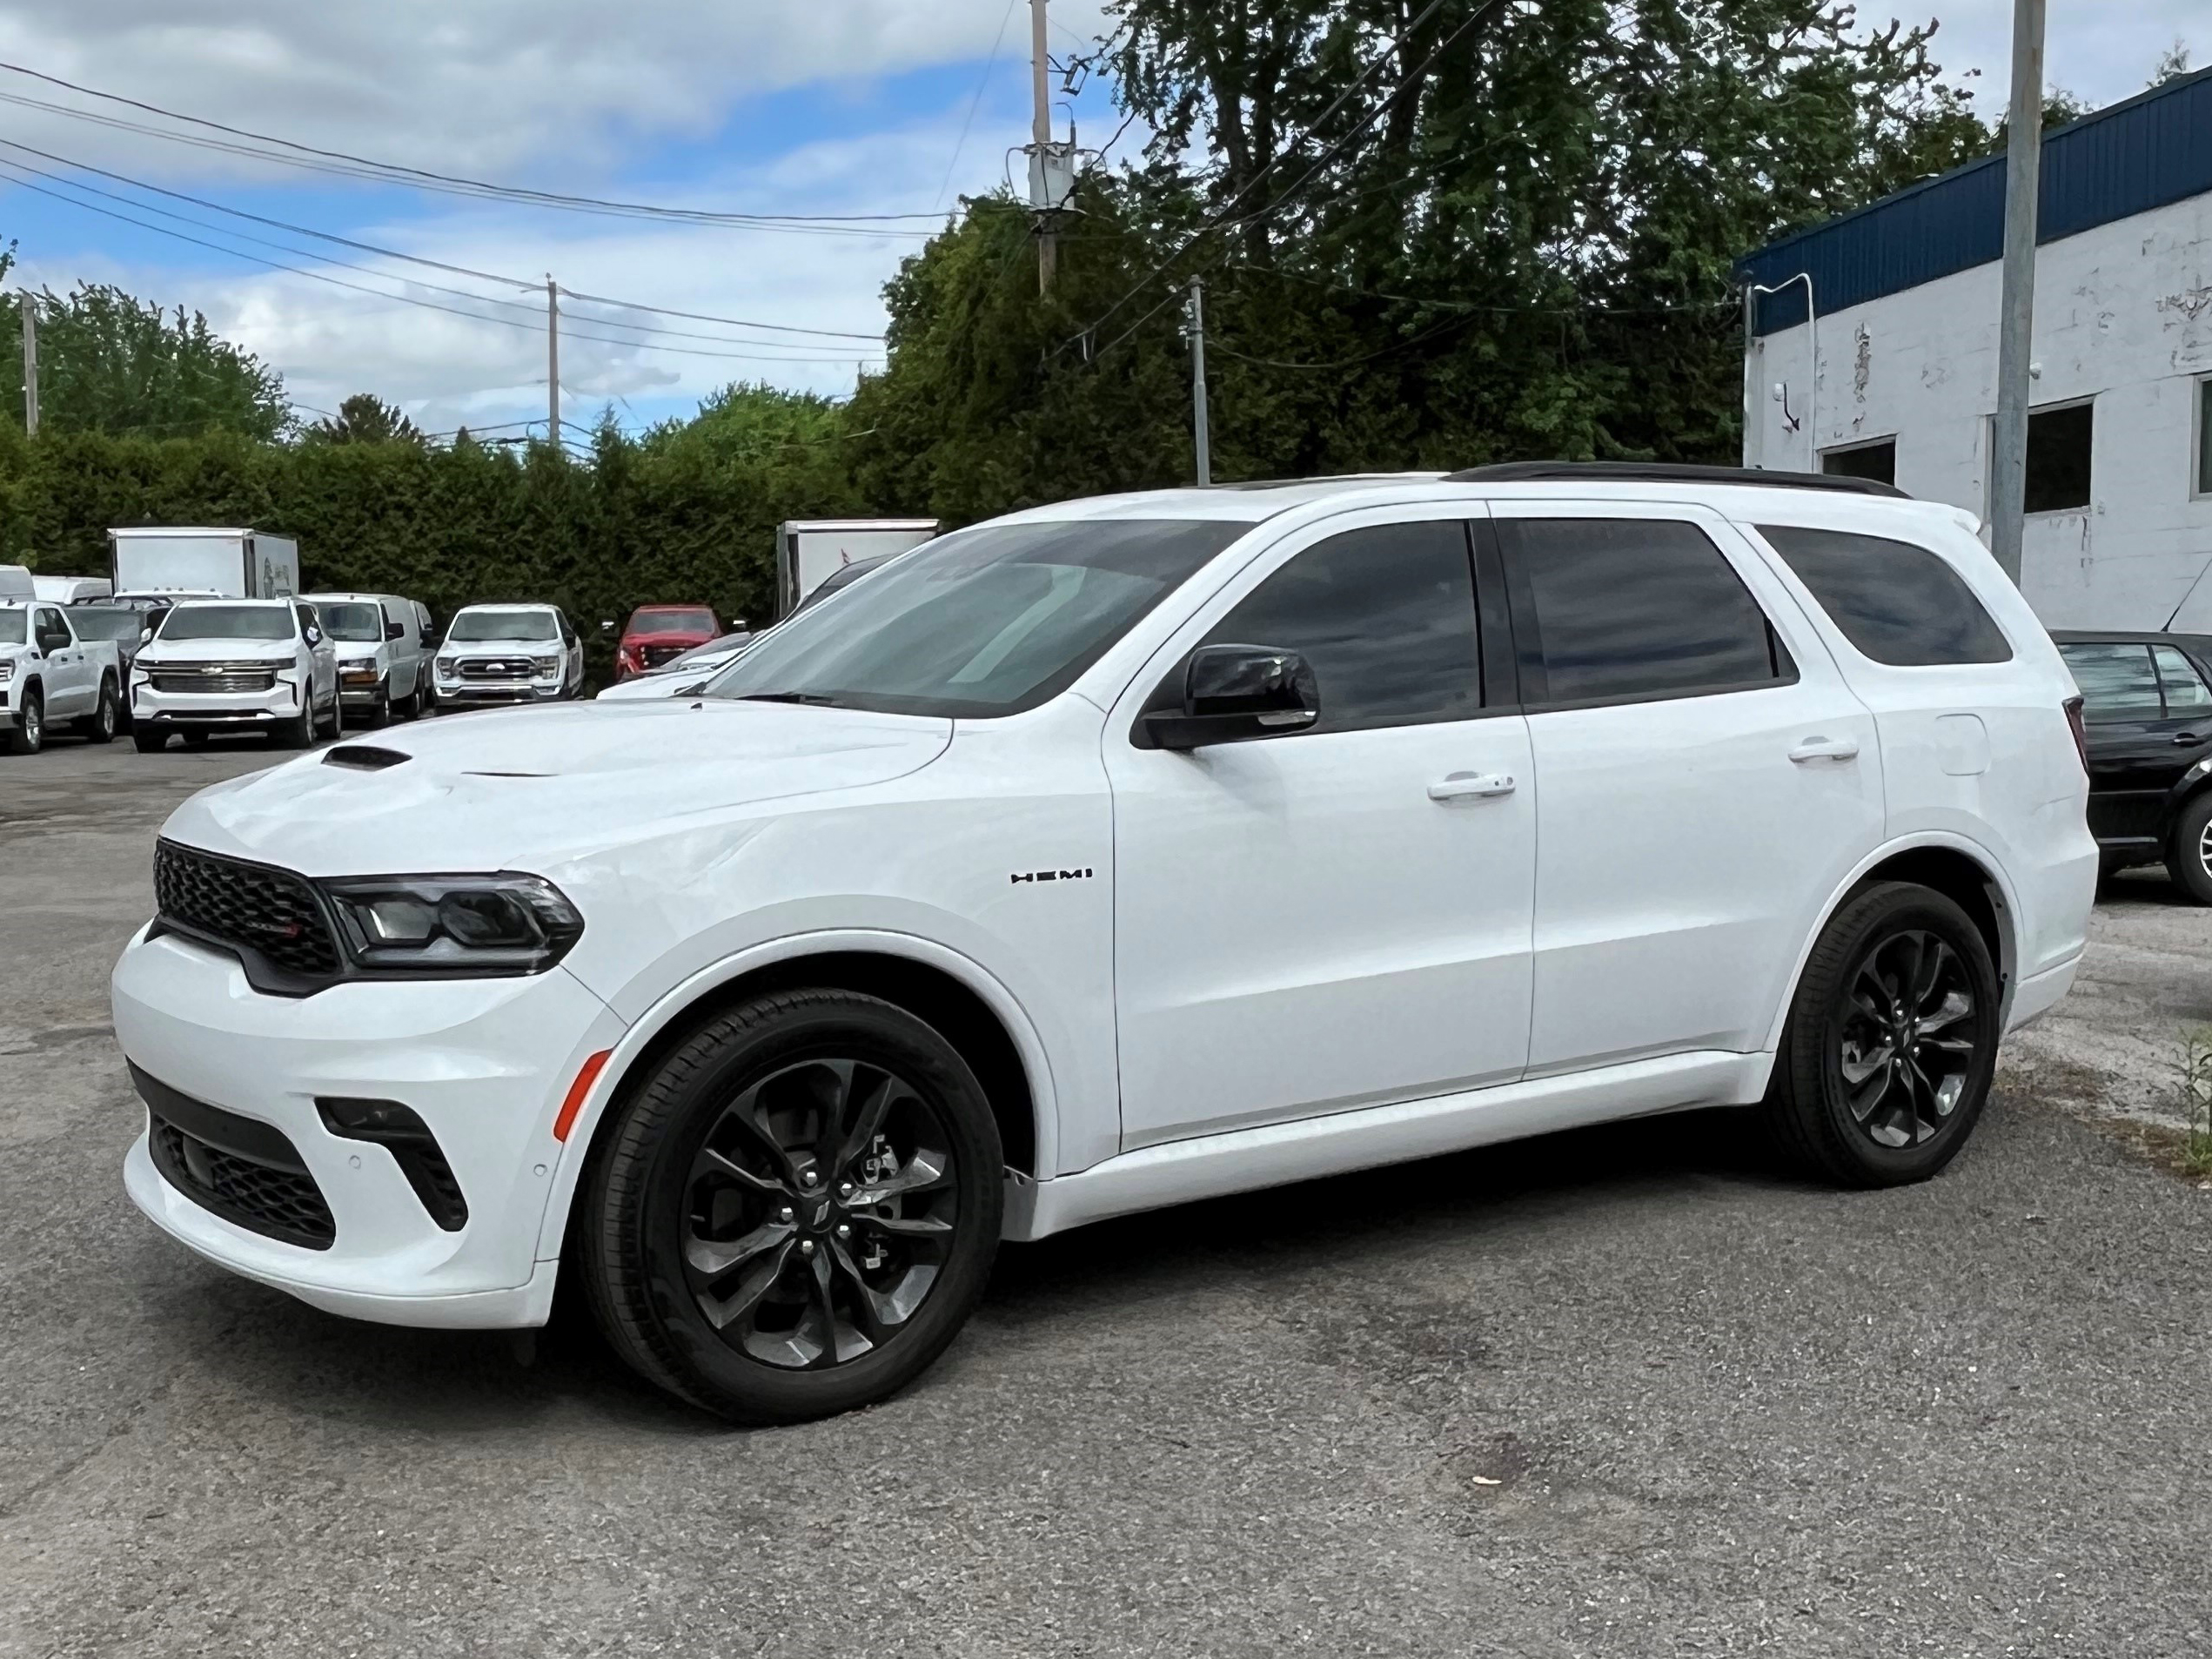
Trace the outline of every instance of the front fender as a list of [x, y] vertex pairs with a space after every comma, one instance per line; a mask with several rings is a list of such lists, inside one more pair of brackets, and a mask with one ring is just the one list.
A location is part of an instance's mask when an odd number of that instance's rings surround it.
[[633, 1020], [593, 1078], [562, 1148], [547, 1199], [536, 1250], [540, 1261], [558, 1259], [588, 1152], [623, 1081], [642, 1052], [701, 998], [746, 975], [781, 963], [832, 953], [857, 952], [902, 957], [938, 970], [955, 978], [982, 999], [1010, 1034], [1023, 1067], [1034, 1108], [1037, 1170], [1057, 1168], [1059, 1110], [1050, 1049], [1025, 1005], [1001, 979], [973, 958], [919, 935], [874, 928], [827, 929], [766, 939], [727, 956], [661, 992]]

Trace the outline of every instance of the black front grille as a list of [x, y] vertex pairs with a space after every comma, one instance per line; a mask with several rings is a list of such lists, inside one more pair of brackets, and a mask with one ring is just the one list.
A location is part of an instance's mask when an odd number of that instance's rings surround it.
[[212, 1212], [249, 1231], [308, 1249], [327, 1249], [335, 1240], [335, 1225], [329, 1206], [290, 1140], [276, 1127], [193, 1099], [150, 1077], [134, 1065], [131, 1075], [150, 1112], [150, 1152], [157, 1169], [173, 1187]]
[[164, 840], [158, 842], [155, 861], [155, 888], [160, 919], [178, 930], [259, 957], [287, 973], [308, 978], [328, 978], [340, 972], [341, 962], [326, 915], [312, 885], [292, 872], [213, 855]]
[[275, 686], [274, 670], [267, 667], [243, 664], [211, 664], [204, 665], [174, 665], [148, 668], [149, 682], [154, 690], [167, 693], [251, 694], [270, 692]]
[[459, 676], [465, 679], [503, 679], [528, 678], [535, 673], [534, 662], [526, 657], [509, 659], [462, 659], [459, 665]]
[[647, 646], [641, 648], [642, 662], [648, 667], [657, 666], [673, 660], [692, 648], [685, 645], [670, 645], [667, 646]]

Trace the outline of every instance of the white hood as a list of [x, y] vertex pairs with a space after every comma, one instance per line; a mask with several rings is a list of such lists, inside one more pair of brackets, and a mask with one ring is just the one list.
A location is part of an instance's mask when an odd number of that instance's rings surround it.
[[137, 659], [141, 665], [204, 663], [209, 662], [267, 662], [282, 665], [294, 662], [298, 643], [296, 640], [237, 639], [198, 639], [169, 642], [158, 638], [144, 646]]
[[439, 657], [479, 659], [483, 658], [553, 656], [561, 655], [567, 648], [557, 636], [540, 640], [506, 640], [448, 641], [439, 648], [436, 654]]
[[[945, 750], [954, 729], [949, 720], [876, 715], [828, 708], [714, 701], [570, 703], [532, 709], [463, 715], [373, 734], [202, 791], [173, 813], [162, 833], [188, 844], [321, 876], [536, 869], [681, 826], [682, 821], [773, 800], [888, 782], [925, 766]], [[352, 749], [405, 757], [372, 769], [329, 762]]]

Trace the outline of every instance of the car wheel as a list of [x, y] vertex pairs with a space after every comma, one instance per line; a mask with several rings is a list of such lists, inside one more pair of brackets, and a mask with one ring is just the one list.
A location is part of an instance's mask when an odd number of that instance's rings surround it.
[[207, 749], [212, 735], [207, 730], [188, 729], [182, 733], [181, 740], [184, 748], [194, 750]]
[[[314, 742], [319, 722], [312, 712], [311, 708], [296, 716], [275, 722], [270, 729], [270, 742], [272, 747], [296, 749], [308, 747]], [[191, 735], [187, 733], [188, 743]]]
[[75, 722], [77, 732], [90, 742], [102, 745], [111, 742], [117, 733], [118, 720], [118, 705], [114, 682], [104, 675], [94, 714]]
[[962, 1056], [926, 1022], [883, 1000], [841, 991], [808, 990], [759, 997], [701, 1026], [621, 1097], [595, 1144], [575, 1222], [588, 1296], [611, 1345], [647, 1380], [718, 1414], [747, 1423], [791, 1423], [841, 1412], [884, 1398], [924, 1370], [955, 1336], [982, 1291], [998, 1239], [1003, 1169], [999, 1134], [981, 1088]]
[[2202, 791], [2186, 803], [2174, 827], [2165, 857], [2166, 867], [2173, 882], [2199, 904], [2212, 904], [2212, 791]]
[[1925, 1180], [1944, 1167], [1963, 1145], [1986, 1103], [2000, 1038], [2000, 989], [1986, 942], [1970, 918], [1952, 899], [1916, 884], [1883, 882], [1847, 899], [1819, 937], [1796, 989], [1765, 1109], [1780, 1145], [1800, 1166], [1844, 1185], [1873, 1188]]
[[366, 726], [371, 729], [380, 729], [391, 724], [393, 715], [393, 705], [387, 687], [380, 686], [377, 695], [371, 707], [366, 720]]
[[141, 754], [159, 752], [166, 747], [169, 733], [156, 722], [141, 721], [134, 723], [132, 740], [135, 749]]
[[44, 736], [43, 700], [39, 692], [34, 688], [25, 691], [14, 726], [5, 733], [8, 751], [17, 755], [35, 755], [43, 748]]

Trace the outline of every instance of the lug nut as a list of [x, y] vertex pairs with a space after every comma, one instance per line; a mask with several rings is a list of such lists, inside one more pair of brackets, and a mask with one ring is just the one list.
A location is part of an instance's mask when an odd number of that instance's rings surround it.
[[800, 1180], [802, 1186], [811, 1187], [815, 1184], [818, 1178], [814, 1171], [807, 1168], [800, 1172]]
[[780, 1209], [777, 1215], [778, 1223], [788, 1225], [793, 1222], [795, 1214], [790, 1206], [786, 1206]]
[[815, 1245], [812, 1239], [801, 1240], [801, 1248], [802, 1255], [808, 1257], [814, 1256], [815, 1250]]
[[849, 1199], [855, 1190], [853, 1184], [849, 1181], [840, 1182], [838, 1191], [840, 1198], [845, 1199]]
[[849, 1239], [852, 1232], [849, 1225], [841, 1223], [835, 1230], [837, 1237], [841, 1239]]

